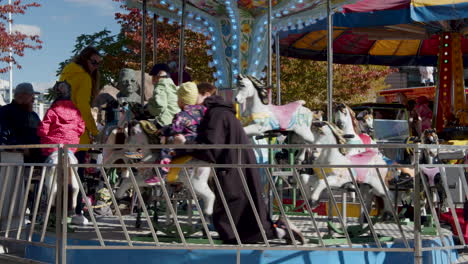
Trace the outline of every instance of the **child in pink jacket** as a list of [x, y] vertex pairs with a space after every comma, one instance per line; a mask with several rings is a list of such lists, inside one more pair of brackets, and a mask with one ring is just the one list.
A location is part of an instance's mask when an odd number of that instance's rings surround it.
[[[71, 93], [71, 86], [65, 81], [61, 82], [58, 82], [54, 85], [53, 90], [56, 95], [56, 99], [46, 113], [38, 128], [38, 134], [41, 144], [79, 144], [80, 140], [80, 136], [84, 133], [85, 128], [85, 124], [79, 111], [70, 99]], [[44, 155], [48, 156], [58, 149], [56, 148], [46, 148], [41, 150]], [[74, 153], [77, 149], [71, 147], [70, 151]]]

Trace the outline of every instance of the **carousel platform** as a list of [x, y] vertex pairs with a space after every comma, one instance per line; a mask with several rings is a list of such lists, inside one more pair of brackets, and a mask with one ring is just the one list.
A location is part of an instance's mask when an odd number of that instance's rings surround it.
[[[67, 249], [67, 263], [201, 263], [206, 264], [217, 263], [236, 263], [238, 251], [231, 245], [222, 245], [214, 231], [210, 233], [213, 237], [214, 247], [210, 248], [209, 242], [201, 231], [191, 232], [186, 239], [188, 249], [172, 249], [176, 246], [182, 246], [177, 235], [169, 235], [163, 232], [165, 223], [160, 221], [161, 229], [158, 225], [157, 234], [161, 244], [157, 248], [144, 220], [140, 228], [134, 228], [136, 219], [134, 215], [123, 217], [134, 247], [125, 250], [120, 246], [129, 246], [117, 218], [113, 217], [102, 217], [97, 219], [105, 245], [109, 248], [93, 249]], [[362, 238], [359, 243], [354, 241], [351, 249], [337, 234], [337, 244], [323, 247], [316, 243], [317, 233], [313, 231], [313, 225], [308, 216], [295, 215], [290, 218], [303, 232], [310, 242], [298, 246], [286, 245], [284, 241], [276, 240], [271, 241], [268, 248], [262, 244], [250, 245], [243, 245], [244, 249], [240, 248], [240, 263], [254, 264], [263, 263], [345, 263], [414, 263], [414, 254], [404, 246], [404, 235], [412, 248], [414, 239], [413, 228], [411, 224], [403, 225], [403, 235], [399, 232], [398, 226], [393, 223], [379, 223], [375, 225], [376, 233], [381, 237], [388, 237], [392, 239], [381, 240], [381, 248], [389, 251], [384, 251], [378, 248], [369, 232], [368, 240]], [[423, 235], [423, 248], [428, 249], [423, 251], [423, 263], [457, 263], [458, 254], [456, 250], [430, 249], [442, 246], [440, 236]], [[100, 246], [94, 227], [90, 225], [85, 227], [70, 226], [68, 234], [68, 246]], [[25, 258], [48, 263], [55, 263], [55, 249], [29, 245], [25, 249]], [[321, 235], [325, 237], [328, 233], [326, 216], [316, 217]], [[455, 244], [450, 230], [442, 229], [443, 238], [448, 245]], [[55, 244], [55, 234], [48, 231], [45, 241], [51, 245]], [[188, 223], [184, 217], [179, 217], [180, 224], [185, 227]], [[349, 218], [348, 224], [353, 226], [353, 218]], [[201, 229], [201, 225], [194, 228]]]

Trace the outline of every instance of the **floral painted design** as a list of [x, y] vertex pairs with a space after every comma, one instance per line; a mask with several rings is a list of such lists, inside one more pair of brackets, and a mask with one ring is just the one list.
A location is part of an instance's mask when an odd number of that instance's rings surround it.
[[252, 32], [252, 30], [250, 24], [246, 23], [245, 23], [241, 25], [241, 32], [245, 34], [251, 34]]
[[245, 59], [241, 61], [241, 65], [242, 69], [246, 69], [248, 65], [247, 60], [246, 61]]
[[222, 4], [217, 0], [189, 0], [193, 5], [207, 12], [211, 15], [216, 16], [221, 16], [227, 13], [224, 7], [224, 4]]
[[248, 51], [249, 47], [249, 44], [247, 42], [243, 42], [240, 46], [241, 53], [242, 51], [243, 53]]
[[[268, 5], [268, 1], [266, 0], [238, 0], [238, 6], [246, 10], [254, 16], [258, 16], [262, 14], [267, 11]], [[272, 0], [272, 6], [274, 6], [280, 2], [282, 0]]]

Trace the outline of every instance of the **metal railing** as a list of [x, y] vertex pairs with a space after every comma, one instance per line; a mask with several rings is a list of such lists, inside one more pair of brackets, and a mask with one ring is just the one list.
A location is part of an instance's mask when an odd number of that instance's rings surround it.
[[[466, 155], [468, 146], [387, 144], [383, 145], [345, 145], [347, 148], [412, 149], [414, 155], [410, 164], [381, 164], [376, 165], [330, 164], [242, 164], [245, 149], [262, 148], [270, 150], [311, 148], [330, 149], [345, 146], [341, 145], [302, 145], [291, 145], [124, 145], [129, 149], [157, 150], [163, 148], [206, 150], [211, 149], [233, 149], [238, 151], [237, 164], [210, 164], [201, 162], [164, 165], [153, 163], [99, 164], [75, 164], [68, 158], [69, 149], [76, 147], [89, 147], [97, 150], [122, 148], [122, 145], [73, 145], [1, 146], [0, 161], [1, 176], [0, 183], [0, 241], [26, 244], [56, 249], [56, 263], [66, 263], [67, 250], [142, 249], [232, 249], [238, 252], [237, 262], [240, 263], [240, 250], [367, 251], [406, 252], [414, 253], [415, 263], [422, 263], [423, 251], [438, 250], [450, 251], [467, 248], [462, 224], [459, 220], [460, 206], [468, 195], [468, 186], [465, 176], [466, 164], [425, 164], [418, 161], [423, 149], [462, 150]], [[69, 238], [77, 238], [76, 234], [68, 233], [70, 179], [75, 179], [82, 197], [87, 197], [95, 191], [84, 183], [78, 172], [79, 168], [94, 168], [98, 173], [97, 179], [102, 189], [107, 189], [110, 195], [106, 205], [114, 211], [116, 215], [98, 218], [95, 212], [96, 207], [90, 199], [83, 199], [91, 224], [86, 228], [80, 229], [80, 239], [94, 241], [98, 244], [77, 245], [70, 242]], [[209, 168], [214, 183], [211, 187], [225, 212], [230, 226], [235, 236], [235, 244], [219, 244], [218, 233], [212, 229], [210, 217], [206, 215], [197, 193], [197, 188], [189, 178], [194, 169], [201, 167]], [[243, 193], [254, 213], [253, 225], [257, 225], [260, 239], [258, 243], [251, 244], [243, 242], [237, 223], [238, 219], [234, 219], [219, 178], [220, 171], [235, 170], [240, 179], [239, 191]], [[401, 189], [399, 193], [412, 197], [414, 225], [402, 221], [401, 202], [393, 189], [389, 190], [386, 175], [382, 175], [382, 168], [393, 172], [402, 168], [414, 170], [413, 188], [408, 193]], [[302, 175], [307, 168], [325, 176], [332, 169], [349, 177], [348, 186], [356, 195], [356, 201], [347, 205], [334, 188], [335, 182], [327, 177], [321, 179], [324, 191], [319, 200], [311, 202], [311, 195], [317, 186], [304, 182]], [[375, 206], [369, 207], [369, 191], [363, 188], [356, 171], [364, 168], [374, 172], [379, 181], [374, 182], [374, 188], [382, 188], [381, 197], [386, 204], [390, 221], [384, 222], [372, 215]], [[13, 149], [24, 149], [36, 147], [58, 147], [58, 158], [54, 163], [26, 164], [20, 159], [7, 159]], [[130, 182], [133, 202], [141, 213], [135, 214], [131, 205], [129, 215], [124, 214], [114, 193], [118, 185], [110, 181], [111, 170], [127, 170], [128, 179], [123, 179]], [[270, 207], [266, 203], [273, 204], [273, 218], [281, 218], [285, 225], [285, 237], [290, 239], [289, 244], [282, 239], [268, 237], [268, 227], [264, 226], [258, 206]], [[266, 183], [262, 193], [266, 204], [256, 203], [245, 168], [261, 170]], [[286, 170], [284, 181], [299, 194], [294, 199], [303, 201], [301, 206], [285, 204], [282, 197], [292, 193], [290, 190], [278, 189], [279, 170]], [[179, 175], [182, 184], [170, 184], [160, 173], [160, 167], [181, 168]], [[157, 176], [161, 184], [155, 187], [144, 186], [141, 182], [145, 168]], [[439, 168], [440, 179], [435, 187], [424, 172], [424, 168]], [[299, 228], [308, 240], [303, 246], [294, 234]], [[346, 208], [350, 205], [357, 206], [360, 217], [352, 217]], [[424, 239], [440, 239], [439, 245], [424, 246]], [[339, 239], [333, 241], [326, 237], [332, 230], [338, 233]], [[312, 210], [318, 202], [326, 210], [325, 214]], [[442, 217], [451, 221], [452, 230], [446, 228], [441, 221]], [[166, 218], [158, 215], [159, 207], [166, 207]], [[395, 239], [391, 247], [381, 237], [391, 237]], [[420, 220], [425, 207], [431, 213], [424, 216], [425, 223]], [[47, 237], [55, 237], [55, 244], [45, 242]], [[452, 231], [459, 240], [456, 246], [452, 240]], [[427, 234], [423, 231], [428, 226], [435, 232]], [[138, 229], [133, 227], [134, 221], [142, 223]], [[358, 241], [365, 236], [366, 242]], [[363, 243], [370, 247], [361, 247]], [[336, 248], [329, 245], [341, 245]], [[152, 201], [156, 205], [151, 208]]]

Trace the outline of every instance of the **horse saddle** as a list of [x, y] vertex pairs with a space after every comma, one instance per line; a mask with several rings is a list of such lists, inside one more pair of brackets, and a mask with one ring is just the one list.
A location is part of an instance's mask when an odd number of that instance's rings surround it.
[[[181, 169], [180, 167], [171, 167], [169, 171], [167, 177], [167, 181], [168, 183], [172, 183], [177, 182], [179, 177], [178, 176]], [[184, 156], [174, 158], [171, 162], [171, 164], [184, 164], [190, 161], [194, 157], [186, 155]]]
[[155, 124], [147, 120], [139, 120], [139, 122], [143, 130], [146, 134], [148, 137], [150, 144], [159, 144], [160, 141], [159, 138], [158, 130]]
[[302, 100], [300, 100], [284, 105], [277, 106], [271, 105], [270, 110], [278, 120], [279, 122], [279, 126], [280, 130], [285, 130], [289, 128], [291, 124], [290, 124], [293, 116], [296, 111], [300, 107], [306, 103]]
[[[363, 152], [358, 154], [350, 155], [345, 156], [350, 160], [352, 164], [359, 165], [366, 165], [370, 164], [370, 163], [378, 153], [374, 151], [370, 150], [370, 151]], [[355, 174], [357, 182], [360, 183], [365, 182], [367, 174], [369, 170], [369, 168], [353, 168], [353, 171]]]

